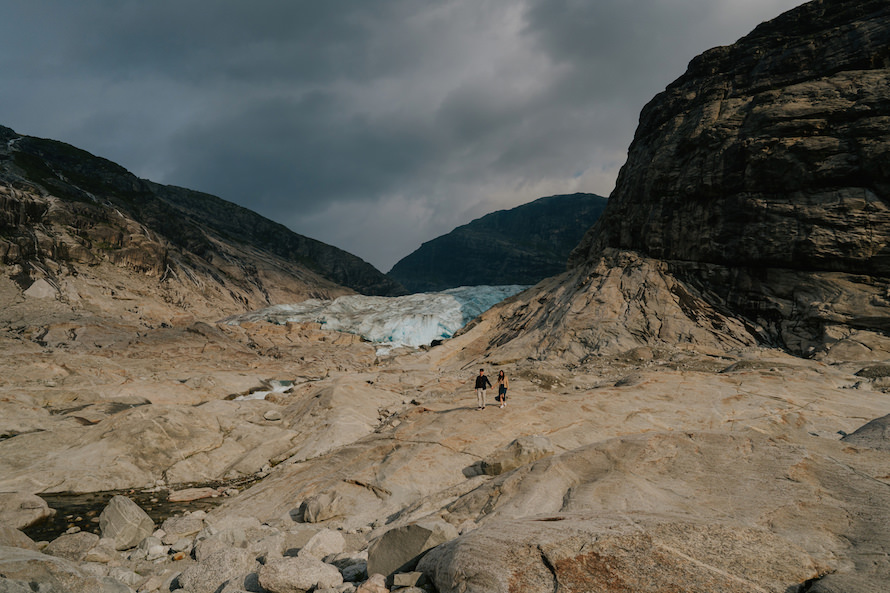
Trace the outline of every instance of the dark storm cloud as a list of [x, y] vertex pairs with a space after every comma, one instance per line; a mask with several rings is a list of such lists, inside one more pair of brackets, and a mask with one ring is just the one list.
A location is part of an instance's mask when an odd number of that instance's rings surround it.
[[[266, 207], [274, 211], [284, 192], [289, 196], [285, 208], [297, 206], [304, 212], [321, 208], [330, 200], [352, 200], [379, 195], [398, 185], [398, 179], [423, 166], [433, 150], [430, 140], [407, 121], [395, 118], [383, 121], [346, 113], [335, 95], [321, 91], [312, 91], [300, 97], [261, 98], [232, 113], [216, 112], [211, 119], [187, 126], [177, 141], [176, 164], [170, 175], [193, 185], [199, 183], [220, 194], [238, 195], [262, 201]], [[264, 179], [275, 180], [275, 184], [263, 184]]]
[[81, 0], [77, 2], [7, 1], [0, 25], [1, 123], [24, 133], [61, 139], [116, 161], [143, 177], [213, 193], [251, 208], [300, 232], [356, 253], [384, 270], [423, 242], [494, 209], [511, 207], [544, 195], [576, 191], [609, 194], [633, 133], [641, 106], [682, 73], [690, 58], [714, 45], [731, 43], [759, 23], [799, 3], [794, 0], [384, 0], [375, 1]]
[[[386, 43], [379, 43], [373, 48], [363, 42], [373, 38], [367, 32], [377, 30], [399, 15], [399, 2], [336, 1], [332, 2], [283, 2], [279, 0], [213, 0], [87, 1], [76, 3], [55, 3], [56, 19], [65, 21], [63, 46], [73, 60], [111, 76], [128, 76], [135, 72], [149, 74], [155, 73], [189, 82], [202, 82], [227, 79], [245, 82], [264, 82], [286, 76], [289, 84], [321, 82], [335, 78], [362, 78], [368, 59], [378, 57], [380, 67], [398, 67], [399, 54], [385, 54]], [[383, 51], [384, 55], [374, 56], [362, 50]]]

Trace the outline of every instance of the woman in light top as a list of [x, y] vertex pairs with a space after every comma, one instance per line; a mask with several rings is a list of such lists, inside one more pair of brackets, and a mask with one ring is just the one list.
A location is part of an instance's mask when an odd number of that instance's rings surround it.
[[498, 374], [497, 380], [498, 392], [498, 398], [500, 401], [500, 408], [504, 408], [506, 406], [507, 398], [507, 394], [509, 386], [509, 381], [502, 369]]

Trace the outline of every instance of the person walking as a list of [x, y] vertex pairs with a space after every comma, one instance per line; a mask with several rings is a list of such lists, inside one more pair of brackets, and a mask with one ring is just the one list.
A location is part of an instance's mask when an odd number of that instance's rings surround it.
[[509, 386], [509, 381], [505, 374], [505, 373], [502, 369], [498, 374], [497, 381], [496, 381], [498, 388], [498, 398], [497, 398], [500, 402], [500, 408], [504, 408], [506, 406], [507, 398], [507, 394]]
[[485, 398], [486, 388], [492, 386], [488, 378], [484, 373], [484, 369], [480, 369], [475, 381], [475, 387], [478, 404], [477, 410], [485, 410]]

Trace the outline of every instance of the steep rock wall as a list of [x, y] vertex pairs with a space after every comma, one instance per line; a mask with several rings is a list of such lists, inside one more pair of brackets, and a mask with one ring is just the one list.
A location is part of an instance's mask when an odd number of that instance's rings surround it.
[[760, 337], [801, 353], [814, 352], [838, 324], [856, 330], [890, 331], [890, 4], [879, 0], [857, 2], [828, 0], [811, 2], [762, 25], [734, 45], [712, 49], [691, 61], [688, 71], [645, 106], [628, 158], [604, 213], [570, 257], [570, 266], [592, 268], [608, 249], [630, 250], [668, 263], [670, 272], [691, 285], [716, 307], [743, 317]]

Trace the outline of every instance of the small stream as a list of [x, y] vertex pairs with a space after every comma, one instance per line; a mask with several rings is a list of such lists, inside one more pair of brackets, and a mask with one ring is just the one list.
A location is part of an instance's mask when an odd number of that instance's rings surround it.
[[[182, 514], [187, 511], [210, 510], [218, 506], [230, 497], [222, 496], [183, 502], [170, 502], [167, 498], [169, 493], [165, 490], [153, 491], [132, 489], [76, 494], [70, 493], [48, 494], [39, 494], [57, 514], [21, 531], [35, 541], [51, 541], [75, 526], [81, 530], [99, 534], [99, 516], [113, 496], [120, 495], [128, 497], [141, 507], [152, 519], [158, 528], [169, 517]], [[207, 486], [215, 488], [222, 486], [242, 488], [250, 482], [256, 480], [250, 479], [225, 484], [217, 483], [211, 484], [189, 485], [183, 487], [202, 487]]]

